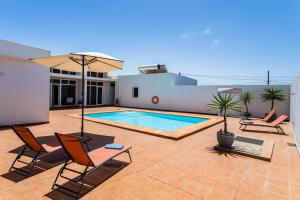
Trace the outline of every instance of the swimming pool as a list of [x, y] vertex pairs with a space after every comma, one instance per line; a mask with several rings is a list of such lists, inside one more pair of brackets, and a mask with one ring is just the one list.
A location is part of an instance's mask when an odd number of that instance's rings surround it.
[[116, 111], [114, 112], [105, 112], [99, 113], [85, 114], [86, 117], [97, 119], [110, 121], [127, 124], [144, 127], [150, 128], [163, 131], [173, 131], [193, 125], [198, 124], [204, 122], [208, 120], [207, 118], [184, 116], [165, 114], [152, 112], [132, 111]]

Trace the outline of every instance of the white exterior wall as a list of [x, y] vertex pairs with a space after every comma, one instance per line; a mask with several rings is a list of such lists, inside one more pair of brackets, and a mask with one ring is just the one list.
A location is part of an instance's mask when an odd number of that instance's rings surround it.
[[[216, 112], [207, 109], [207, 104], [211, 102], [213, 94], [217, 94], [218, 88], [240, 88], [244, 91], [250, 91], [254, 96], [253, 103], [249, 106], [249, 110], [254, 117], [261, 117], [270, 110], [270, 105], [261, 101], [260, 95], [267, 86], [263, 85], [237, 85], [205, 86], [181, 85], [173, 85], [175, 82], [173, 77], [166, 74], [156, 74], [152, 75], [144, 75], [122, 76], [118, 79], [116, 90], [116, 97], [119, 101], [119, 105], [126, 107], [134, 107], [166, 110], [181, 111], [216, 114]], [[285, 102], [276, 103], [277, 115], [285, 114], [289, 115], [289, 107], [290, 85], [279, 85], [277, 86], [272, 86], [282, 89], [286, 95], [287, 99]], [[139, 98], [132, 98], [132, 87], [139, 87]], [[153, 96], [159, 96], [159, 103], [155, 105], [151, 101]], [[237, 114], [236, 112], [231, 114]]]
[[0, 102], [0, 126], [6, 125], [21, 124], [32, 123], [49, 122], [49, 76], [48, 69], [29, 61], [20, 60], [9, 58], [0, 58], [0, 95], [1, 93]]
[[170, 85], [197, 85], [197, 80], [189, 78], [190, 77], [181, 76], [176, 74], [172, 74], [174, 78], [174, 83]]
[[[254, 117], [263, 117], [266, 113], [270, 111], [270, 104], [266, 103], [261, 100], [260, 96], [264, 88], [269, 87], [265, 85], [220, 85], [218, 86], [174, 86], [170, 88], [172, 92], [172, 100], [170, 103], [171, 105], [169, 110], [173, 110], [204, 113], [216, 114], [216, 111], [208, 110], [207, 105], [213, 99], [213, 95], [218, 93], [218, 88], [241, 88], [242, 92], [248, 91], [252, 93], [254, 97], [252, 102], [249, 106], [249, 110]], [[289, 115], [289, 105], [290, 85], [278, 85], [274, 86], [271, 86], [282, 89], [286, 96], [287, 100], [284, 102], [279, 102], [274, 105], [277, 110], [277, 114], [280, 115], [284, 114]], [[231, 113], [235, 115], [240, 113]]]
[[7, 125], [32, 123], [49, 122], [49, 69], [27, 60], [29, 58], [41, 57], [50, 55], [49, 51], [39, 49], [1, 40], [0, 41], [0, 115], [0, 126]]
[[103, 82], [103, 105], [113, 105], [114, 103], [114, 88], [109, 85], [113, 82]]
[[300, 73], [294, 81], [291, 87], [291, 94], [290, 105], [291, 109], [290, 118], [291, 123], [294, 133], [295, 141], [297, 145], [298, 151], [299, 153], [300, 145], [299, 147], [300, 143]]
[[19, 44], [13, 42], [2, 40], [0, 38], [0, 55], [16, 58], [26, 59], [31, 58], [45, 57], [50, 55], [50, 51], [37, 48], [31, 47], [25, 45]]
[[[144, 108], [163, 109], [168, 109], [170, 105], [171, 97], [171, 91], [170, 89], [171, 85], [177, 84], [181, 83], [186, 85], [189, 84], [196, 84], [197, 82], [196, 80], [179, 76], [179, 75], [168, 73], [162, 73], [160, 74], [145, 74], [137, 75], [121, 76], [118, 78], [116, 90], [116, 97], [119, 101], [119, 105], [123, 106], [138, 107]], [[132, 98], [132, 92], [133, 87], [139, 87], [139, 98]], [[160, 100], [159, 104], [155, 105], [151, 104], [151, 98], [154, 96], [159, 96]]]

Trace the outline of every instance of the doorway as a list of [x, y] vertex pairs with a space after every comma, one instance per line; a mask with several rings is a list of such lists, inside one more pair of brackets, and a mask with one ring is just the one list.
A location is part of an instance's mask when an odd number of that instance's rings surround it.
[[88, 81], [87, 86], [87, 105], [92, 106], [98, 105], [102, 105], [103, 103], [103, 82]]

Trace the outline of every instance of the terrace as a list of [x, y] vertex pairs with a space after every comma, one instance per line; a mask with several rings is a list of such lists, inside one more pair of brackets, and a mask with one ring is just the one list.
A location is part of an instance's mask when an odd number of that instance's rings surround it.
[[[216, 145], [216, 132], [222, 128], [223, 124], [218, 124], [179, 140], [172, 140], [111, 126], [88, 121], [85, 122], [85, 131], [93, 138], [91, 142], [92, 148], [96, 148], [112, 142], [133, 146], [131, 151], [133, 162], [129, 164], [127, 155], [122, 155], [90, 174], [85, 187], [81, 195], [82, 199], [176, 199], [181, 200], [188, 199], [192, 200], [203, 199], [273, 199], [300, 199], [300, 161], [296, 147], [287, 144], [294, 143], [293, 133], [288, 122], [282, 125], [286, 135], [280, 135], [269, 131], [269, 129], [259, 128], [259, 130], [241, 131], [239, 127], [238, 118], [228, 118], [229, 130], [239, 135], [274, 141], [272, 161], [268, 162], [235, 154], [223, 153], [213, 150], [214, 145]], [[46, 162], [41, 162], [37, 165], [48, 170], [41, 171], [37, 168], [31, 176], [27, 178], [14, 173], [8, 173], [8, 169], [16, 156], [16, 150], [24, 144], [16, 136], [11, 129], [3, 128], [0, 131], [1, 136], [0, 155], [1, 156], [0, 199], [69, 199], [70, 197], [56, 190], [50, 190], [56, 175], [62, 164], [57, 160], [62, 160], [65, 156], [63, 152], [48, 157]], [[80, 131], [80, 120], [67, 115], [80, 113], [79, 109], [62, 110], [50, 111], [50, 123], [38, 125], [29, 126], [35, 136], [42, 138], [53, 137], [54, 132], [72, 133]], [[114, 110], [115, 107], [88, 108], [85, 112], [101, 112]], [[75, 185], [68, 183], [69, 187], [77, 187]]]

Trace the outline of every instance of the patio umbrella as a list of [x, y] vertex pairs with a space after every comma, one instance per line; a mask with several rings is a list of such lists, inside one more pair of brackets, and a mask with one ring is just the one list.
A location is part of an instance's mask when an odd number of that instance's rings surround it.
[[83, 137], [84, 131], [84, 99], [85, 93], [84, 95], [85, 83], [85, 70], [87, 67], [90, 71], [97, 72], [108, 72], [122, 69], [123, 61], [121, 60], [105, 54], [97, 52], [79, 52], [77, 53], [72, 53], [54, 56], [30, 59], [32, 61], [50, 68], [54, 68], [62, 70], [80, 72], [82, 73], [82, 83], [81, 110], [82, 108], [81, 117], [81, 137]]

